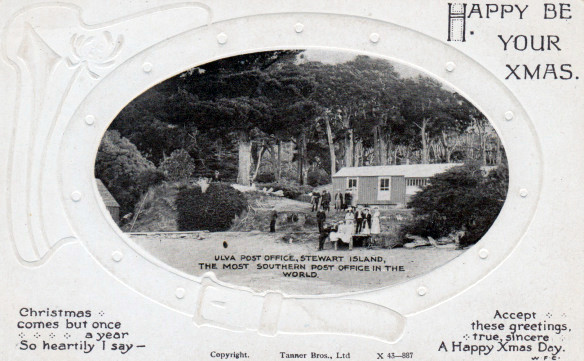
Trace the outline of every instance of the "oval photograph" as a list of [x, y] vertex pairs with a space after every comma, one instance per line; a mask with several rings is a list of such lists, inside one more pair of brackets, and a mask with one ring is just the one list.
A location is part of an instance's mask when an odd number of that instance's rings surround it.
[[444, 83], [420, 71], [398, 62], [347, 52], [312, 49], [261, 52], [227, 58], [193, 68], [159, 84], [140, 95], [120, 112], [104, 135], [96, 157], [95, 176], [100, 195], [112, 219], [138, 248], [176, 269], [196, 277], [212, 271], [220, 281], [261, 291], [272, 290], [292, 294], [338, 294], [386, 287], [432, 271], [469, 249], [481, 239], [496, 219], [507, 197], [508, 175], [506, 155], [498, 135], [485, 116], [473, 104]]

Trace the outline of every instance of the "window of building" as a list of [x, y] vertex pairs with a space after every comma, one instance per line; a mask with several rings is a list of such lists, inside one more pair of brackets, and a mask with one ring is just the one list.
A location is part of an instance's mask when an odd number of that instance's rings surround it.
[[406, 181], [406, 185], [409, 186], [413, 186], [424, 187], [428, 185], [429, 183], [429, 178], [407, 178]]
[[390, 191], [390, 179], [388, 178], [382, 178], [380, 179], [380, 183], [379, 190], [382, 191]]
[[357, 178], [348, 178], [348, 182], [347, 186], [348, 190], [354, 191], [352, 190], [357, 190]]

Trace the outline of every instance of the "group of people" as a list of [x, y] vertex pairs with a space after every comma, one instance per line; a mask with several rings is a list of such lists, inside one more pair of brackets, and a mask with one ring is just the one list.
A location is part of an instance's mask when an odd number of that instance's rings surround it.
[[[380, 215], [380, 211], [378, 207], [373, 207], [372, 211], [368, 206], [353, 206], [355, 200], [350, 192], [343, 193], [339, 192], [335, 194], [334, 207], [337, 210], [346, 210], [344, 219], [329, 225], [326, 225], [327, 214], [330, 210], [330, 205], [332, 200], [331, 194], [325, 189], [321, 193], [316, 191], [311, 194], [311, 198], [312, 212], [316, 211], [316, 217], [319, 234], [319, 250], [322, 250], [326, 239], [329, 238], [331, 242], [341, 241], [352, 245], [352, 238], [357, 235], [362, 236], [377, 235], [381, 233]], [[278, 216], [276, 212], [273, 212], [270, 224], [270, 232], [275, 232], [275, 228]]]
[[354, 227], [354, 234], [365, 234], [363, 235], [377, 234], [381, 233], [380, 220], [380, 212], [378, 207], [373, 207], [373, 212], [367, 207], [356, 207], [358, 208], [349, 207], [346, 212], [345, 217], [345, 223], [351, 223]]
[[322, 195], [319, 191], [312, 192], [311, 197], [312, 212], [317, 211], [322, 209], [323, 210], [327, 212], [330, 210], [330, 205], [332, 198], [331, 199], [331, 195], [326, 189], [322, 191]]
[[[330, 193], [325, 189], [321, 193], [317, 191], [311, 193], [311, 198], [312, 212], [318, 211], [320, 209], [324, 209], [327, 213], [330, 209], [330, 206], [332, 201], [332, 197]], [[334, 197], [334, 210], [345, 210], [349, 208], [354, 206], [354, 202], [355, 200], [351, 192], [341, 193], [343, 192], [337, 192]]]
[[338, 210], [345, 210], [349, 208], [354, 206], [354, 204], [353, 204], [355, 200], [352, 193], [348, 191], [346, 193], [338, 192], [335, 195], [335, 209]]
[[326, 214], [321, 209], [317, 213], [317, 222], [320, 235], [319, 242], [319, 250], [323, 249], [325, 241], [327, 237], [333, 242], [341, 241], [344, 243], [352, 244], [351, 239], [356, 235], [368, 236], [371, 235], [376, 235], [381, 233], [380, 212], [378, 207], [373, 207], [373, 212], [367, 207], [348, 207], [344, 219], [334, 224], [329, 227], [325, 227]]

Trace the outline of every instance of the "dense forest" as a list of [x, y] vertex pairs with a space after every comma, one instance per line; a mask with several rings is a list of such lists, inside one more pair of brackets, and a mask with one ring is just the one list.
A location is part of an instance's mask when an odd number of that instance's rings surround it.
[[209, 177], [219, 170], [223, 179], [247, 185], [253, 182], [293, 182], [301, 185], [309, 183], [311, 177], [321, 183], [330, 182], [330, 175], [345, 166], [354, 166], [475, 161], [486, 166], [505, 163], [505, 154], [499, 139], [484, 115], [463, 97], [428, 76], [402, 76], [389, 61], [359, 55], [346, 62], [331, 63], [308, 60], [302, 51], [272, 51], [227, 58], [191, 69], [150, 89], [124, 108], [113, 122], [102, 142], [96, 164], [96, 176], [104, 181], [112, 191], [121, 204], [123, 212], [132, 211], [132, 202], [151, 184], [163, 177], [185, 178], [201, 176]]

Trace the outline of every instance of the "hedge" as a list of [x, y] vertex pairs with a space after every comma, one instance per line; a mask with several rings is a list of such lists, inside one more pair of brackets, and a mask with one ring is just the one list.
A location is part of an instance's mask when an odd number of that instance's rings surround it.
[[199, 187], [186, 187], [180, 190], [175, 200], [178, 216], [177, 222], [179, 231], [209, 230], [210, 231], [225, 231], [229, 229], [233, 220], [247, 210], [248, 204], [244, 194], [237, 190], [226, 184], [211, 183], [204, 194]]

